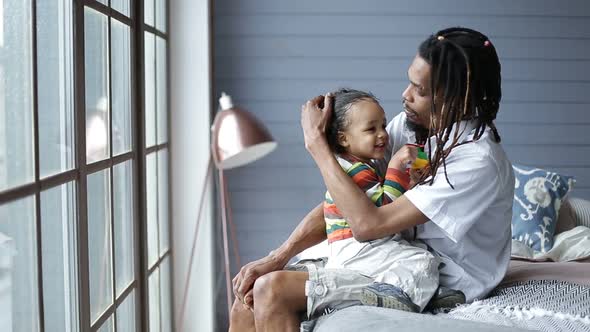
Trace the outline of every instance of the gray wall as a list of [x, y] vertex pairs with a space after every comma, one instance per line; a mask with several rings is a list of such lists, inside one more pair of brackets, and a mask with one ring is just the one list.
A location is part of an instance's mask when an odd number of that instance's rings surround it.
[[519, 1], [420, 0], [408, 1], [375, 0], [371, 1], [279, 1], [275, 0], [243, 1], [219, 0], [214, 3], [214, 85], [216, 97], [224, 90], [234, 96], [235, 103], [254, 113], [267, 124], [280, 145], [275, 152], [250, 166], [228, 171], [231, 200], [242, 259], [246, 262], [264, 255], [284, 240], [306, 212], [323, 199], [324, 185], [314, 163], [305, 151], [299, 121], [300, 106], [306, 99], [342, 86], [372, 91], [381, 100], [389, 118], [400, 112], [401, 93], [407, 84], [406, 72], [420, 42], [428, 35], [441, 28], [458, 25], [475, 28], [487, 34], [497, 48], [503, 67], [503, 100], [497, 122], [505, 149], [513, 162], [547, 168], [574, 175], [578, 181], [573, 194], [590, 200], [590, 2], [582, 0], [564, 2], [555, 0]]

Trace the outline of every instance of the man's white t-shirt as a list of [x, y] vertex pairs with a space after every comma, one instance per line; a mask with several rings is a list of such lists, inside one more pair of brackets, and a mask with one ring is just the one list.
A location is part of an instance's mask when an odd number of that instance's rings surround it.
[[[480, 139], [455, 147], [446, 159], [446, 171], [448, 178], [454, 189], [448, 184], [443, 166], [440, 167], [432, 185], [428, 183], [415, 187], [404, 194], [430, 221], [417, 227], [416, 238], [424, 242], [439, 255], [443, 263], [440, 269], [440, 283], [450, 288], [462, 290], [465, 294], [468, 302], [482, 298], [502, 280], [507, 269], [510, 257], [511, 241], [511, 220], [514, 185], [514, 176], [512, 167], [501, 145], [493, 140], [489, 127]], [[389, 123], [387, 129], [390, 136], [390, 147], [393, 154], [406, 143], [415, 143], [414, 135], [405, 125], [406, 115], [402, 112]], [[472, 140], [474, 132], [474, 123], [465, 121], [459, 125], [460, 135], [459, 143]], [[433, 148], [435, 142], [431, 137]], [[428, 143], [425, 148], [428, 154]]]

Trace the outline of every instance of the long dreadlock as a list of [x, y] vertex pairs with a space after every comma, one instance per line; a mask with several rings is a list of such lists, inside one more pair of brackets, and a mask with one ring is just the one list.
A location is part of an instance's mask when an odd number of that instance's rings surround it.
[[[429, 37], [420, 45], [418, 53], [431, 67], [430, 83], [432, 100], [430, 123], [428, 137], [436, 136], [436, 150], [432, 157], [432, 142], [424, 137], [419, 144], [428, 143], [429, 147], [430, 171], [422, 175], [419, 183], [432, 183], [439, 167], [443, 166], [447, 182], [454, 189], [448, 178], [446, 167], [446, 159], [452, 149], [459, 145], [458, 141], [462, 133], [459, 129], [459, 123], [464, 120], [476, 120], [475, 133], [472, 141], [479, 140], [488, 126], [492, 131], [496, 142], [500, 142], [501, 138], [494, 123], [499, 107], [501, 96], [501, 68], [495, 48], [484, 34], [471, 29], [458, 27], [442, 30]], [[439, 113], [436, 112], [438, 102], [442, 102]], [[451, 138], [452, 128], [456, 128], [453, 136]], [[451, 143], [445, 148], [450, 139]]]

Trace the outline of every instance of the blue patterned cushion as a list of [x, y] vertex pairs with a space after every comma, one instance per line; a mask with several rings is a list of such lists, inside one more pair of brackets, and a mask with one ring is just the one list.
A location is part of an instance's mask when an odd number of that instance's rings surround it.
[[572, 188], [575, 182], [574, 177], [561, 175], [557, 173], [541, 169], [518, 165], [514, 165], [515, 177], [515, 187], [512, 220], [512, 238], [526, 244], [536, 251], [547, 252], [552, 248], [554, 235], [560, 207], [567, 194]]

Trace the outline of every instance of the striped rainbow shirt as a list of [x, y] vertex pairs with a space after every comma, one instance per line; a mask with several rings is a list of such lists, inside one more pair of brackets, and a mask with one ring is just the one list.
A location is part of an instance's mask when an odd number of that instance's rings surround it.
[[[377, 206], [381, 206], [390, 203], [396, 198], [400, 196], [408, 189], [410, 179], [407, 174], [398, 170], [390, 168], [387, 171], [384, 179], [377, 172], [375, 168], [350, 156], [337, 156], [337, 159], [343, 169]], [[323, 208], [326, 227], [327, 238], [329, 243], [353, 237], [351, 228], [334, 203], [328, 190], [325, 195], [325, 199]]]

